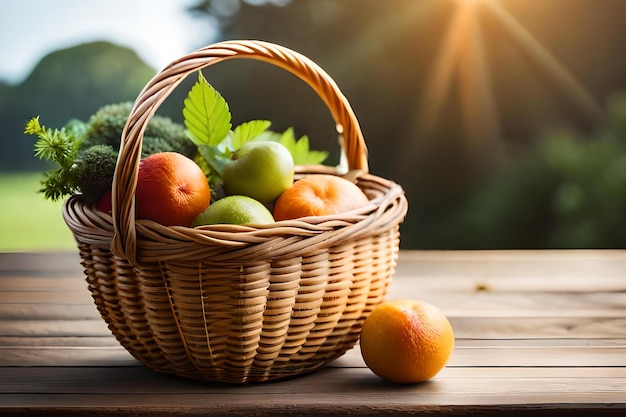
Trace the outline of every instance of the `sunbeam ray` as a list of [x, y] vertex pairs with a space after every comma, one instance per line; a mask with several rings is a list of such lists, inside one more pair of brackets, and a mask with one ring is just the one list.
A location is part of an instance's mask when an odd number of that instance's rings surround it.
[[554, 81], [558, 83], [561, 89], [588, 115], [594, 118], [599, 118], [603, 112], [602, 108], [587, 90], [564, 65], [563, 65], [534, 37], [498, 3], [494, 1], [489, 1], [485, 3], [501, 25], [507, 32], [513, 41], [523, 48], [529, 55]]
[[[484, 48], [483, 37], [478, 10], [468, 13], [469, 24], [468, 32], [462, 52], [458, 70], [459, 77], [461, 108], [464, 128], [470, 142], [474, 147], [483, 149], [490, 148], [496, 150], [499, 136], [499, 119], [492, 88], [487, 60]], [[466, 7], [478, 7], [476, 0]]]
[[[532, 62], [536, 64], [540, 71], [540, 75], [547, 75], [554, 83], [584, 115], [596, 120], [602, 116], [603, 110], [592, 96], [567, 68], [563, 65], [512, 16], [495, 0], [456, 0], [456, 8], [441, 43], [441, 47], [434, 59], [428, 77], [425, 91], [417, 105], [417, 111], [412, 132], [416, 139], [432, 137], [442, 120], [444, 109], [457, 82], [459, 93], [458, 109], [461, 117], [461, 126], [463, 134], [471, 146], [477, 149], [488, 149], [497, 151], [500, 145], [502, 129], [490, 71], [490, 66], [485, 49], [485, 40], [482, 31], [481, 16], [488, 12], [504, 30], [507, 36], [503, 39], [489, 39], [490, 42], [510, 42], [524, 51]], [[413, 152], [421, 145], [416, 143], [411, 145]]]
[[469, 21], [467, 7], [457, 7], [448, 27], [447, 33], [439, 53], [434, 59], [434, 63], [427, 81], [426, 91], [417, 110], [420, 112], [418, 119], [418, 130], [425, 134], [430, 134], [441, 114], [445, 99], [450, 90], [454, 71], [457, 65]]

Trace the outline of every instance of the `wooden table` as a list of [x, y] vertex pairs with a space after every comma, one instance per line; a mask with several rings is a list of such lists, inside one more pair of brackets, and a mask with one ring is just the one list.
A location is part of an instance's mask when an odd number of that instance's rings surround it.
[[488, 415], [626, 416], [626, 251], [509, 251], [505, 252], [402, 252], [389, 298], [418, 298], [441, 307], [451, 320], [458, 341], [449, 365], [430, 382], [414, 385], [395, 385], [381, 380], [366, 368], [357, 347], [321, 371], [286, 381], [242, 386], [207, 383], [158, 374], [143, 367], [118, 345], [98, 315], [89, 295], [76, 253], [0, 253], [0, 415], [69, 415], [196, 416], [229, 415], [314, 416], [335, 415]]

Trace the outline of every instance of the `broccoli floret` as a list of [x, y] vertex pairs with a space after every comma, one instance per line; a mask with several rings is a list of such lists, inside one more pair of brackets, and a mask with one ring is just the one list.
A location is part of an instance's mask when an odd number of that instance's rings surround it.
[[125, 102], [123, 103], [107, 105], [101, 108], [88, 119], [86, 132], [81, 141], [80, 148], [85, 149], [97, 145], [110, 145], [115, 151], [119, 150], [121, 134], [132, 107], [132, 102]]
[[80, 151], [72, 170], [73, 181], [78, 191], [82, 193], [83, 197], [87, 203], [94, 203], [100, 199], [105, 192], [111, 189], [118, 153], [110, 145], [96, 145]]
[[160, 152], [166, 152], [175, 151], [174, 147], [166, 140], [164, 138], [156, 136], [148, 136], [144, 134], [144, 139], [142, 149], [142, 158], [152, 154]]
[[[87, 123], [87, 129], [81, 141], [80, 149], [85, 149], [97, 145], [110, 145], [114, 150], [119, 151], [121, 135], [133, 105], [130, 101], [104, 106], [91, 116]], [[149, 122], [144, 133], [142, 152], [143, 157], [154, 153], [170, 151], [177, 152], [192, 158], [197, 153], [197, 148], [186, 135], [184, 126], [174, 122], [169, 118], [155, 115]]]
[[171, 151], [180, 153], [192, 159], [197, 152], [197, 147], [187, 136], [185, 127], [181, 124], [176, 123], [166, 117], [156, 115], [149, 121], [144, 134], [144, 148], [150, 146], [157, 147], [153, 145], [155, 138], [160, 138], [169, 144]]
[[[58, 167], [45, 174], [41, 190], [48, 199], [57, 200], [66, 195], [81, 193], [86, 203], [95, 203], [111, 188], [119, 151], [121, 135], [132, 107], [133, 103], [126, 102], [104, 106], [91, 116], [87, 122], [71, 119], [63, 129], [47, 129], [39, 123], [38, 117], [30, 120], [25, 127], [25, 133], [38, 136], [38, 140], [35, 145], [36, 155], [41, 159], [55, 162]], [[184, 126], [174, 123], [171, 119], [155, 115], [149, 122], [144, 134], [142, 157], [159, 152], [177, 152], [193, 159], [197, 154], [197, 148], [187, 136]]]

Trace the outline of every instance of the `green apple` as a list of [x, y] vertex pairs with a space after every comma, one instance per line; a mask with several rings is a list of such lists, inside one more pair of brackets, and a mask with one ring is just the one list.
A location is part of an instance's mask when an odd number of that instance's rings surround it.
[[240, 225], [253, 224], [266, 224], [273, 223], [274, 219], [270, 211], [260, 202], [249, 197], [240, 195], [235, 195], [222, 198], [208, 206], [192, 223], [192, 227], [204, 225], [223, 224], [236, 224]]
[[294, 174], [294, 162], [291, 154], [285, 146], [277, 142], [269, 141], [252, 141], [244, 144], [241, 148], [234, 152], [230, 160], [225, 167], [223, 175], [224, 191], [229, 195], [245, 195], [270, 206], [279, 195], [293, 184]]

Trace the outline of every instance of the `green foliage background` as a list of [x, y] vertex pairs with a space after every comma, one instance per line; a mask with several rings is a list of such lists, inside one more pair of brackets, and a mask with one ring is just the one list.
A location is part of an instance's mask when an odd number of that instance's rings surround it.
[[53, 52], [43, 58], [28, 77], [19, 85], [0, 85], [0, 147], [11, 152], [0, 152], [0, 172], [35, 170], [42, 169], [45, 165], [33, 157], [33, 139], [23, 134], [24, 125], [32, 117], [40, 115], [43, 124], [53, 127], [62, 127], [71, 118], [85, 120], [98, 109], [106, 104], [124, 101], [134, 101], [138, 93], [145, 84], [156, 72], [142, 61], [133, 50], [105, 42], [93, 42]]
[[62, 218], [62, 202], [52, 202], [48, 200], [44, 200], [42, 195], [37, 192], [40, 186], [41, 173], [0, 173], [0, 251], [45, 250], [72, 250], [76, 248], [73, 237]]
[[540, 135], [529, 148], [493, 172], [471, 193], [466, 202], [441, 225], [443, 244], [454, 242], [457, 247], [480, 249], [497, 247], [518, 248], [626, 248], [626, 96], [618, 95], [609, 103], [606, 122], [596, 131], [586, 136], [574, 130], [551, 130]]
[[[484, 38], [492, 40], [485, 48], [490, 58], [490, 74], [501, 130], [495, 150], [492, 142], [470, 143], [464, 135], [460, 107], [453, 92], [445, 104], [439, 125], [432, 137], [420, 137], [416, 113], [429, 81], [429, 73], [458, 2], [454, 1], [376, 0], [302, 0], [260, 6], [237, 0], [237, 9], [225, 15], [218, 1], [198, 0], [195, 13], [218, 19], [223, 39], [254, 38], [277, 42], [309, 56], [332, 75], [354, 108], [367, 142], [371, 173], [400, 182], [409, 197], [409, 214], [401, 229], [403, 247], [413, 249], [587, 248], [626, 248], [626, 98], [618, 93], [626, 91], [626, 61], [621, 54], [626, 7], [615, 4], [598, 8], [595, 0], [552, 0], [548, 2], [510, 2], [510, 12], [606, 107], [602, 121], [586, 119], [519, 49], [505, 40], [500, 27], [488, 18], [483, 21]], [[9, 174], [40, 171], [47, 167], [32, 156], [34, 139], [21, 134], [26, 120], [40, 114], [44, 125], [60, 128], [71, 118], [85, 119], [105, 104], [133, 100], [156, 71], [148, 67], [133, 51], [103, 41], [54, 52], [44, 58], [23, 84], [15, 85], [0, 84], [0, 144], [6, 152], [0, 152], [0, 189], [2, 204], [0, 215], [0, 251], [27, 237], [35, 248], [46, 244], [42, 233], [64, 237], [50, 247], [67, 245], [59, 207], [50, 206], [36, 190], [37, 182], [20, 182]], [[312, 148], [330, 151], [329, 164], [338, 159], [334, 124], [322, 102], [301, 81], [264, 63], [243, 61], [222, 63], [203, 72], [207, 79], [229, 101], [235, 125], [253, 119], [272, 120], [272, 130], [281, 131], [293, 125], [296, 137], [307, 134]], [[194, 80], [185, 80], [158, 111], [181, 123], [183, 101]], [[568, 36], [562, 36], [565, 26], [549, 24], [562, 18], [563, 9], [568, 11]], [[48, 219], [31, 233], [27, 218]]]

